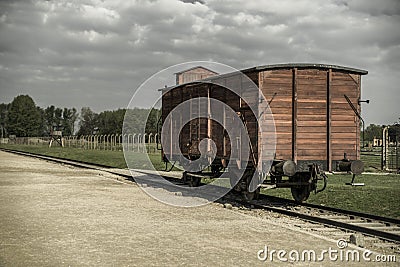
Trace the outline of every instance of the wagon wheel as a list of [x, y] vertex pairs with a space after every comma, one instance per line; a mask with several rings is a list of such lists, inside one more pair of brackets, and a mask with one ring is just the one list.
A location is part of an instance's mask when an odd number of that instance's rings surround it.
[[239, 192], [241, 191], [240, 186], [241, 181], [236, 182], [239, 177], [240, 170], [239, 170], [235, 168], [230, 168], [229, 171], [229, 178], [231, 187], [233, 190], [231, 191]]
[[184, 184], [188, 183], [188, 176], [186, 171], [184, 171], [182, 175], [182, 181]]
[[253, 199], [258, 199], [259, 197], [260, 192], [260, 188], [258, 188], [254, 191], [252, 192], [246, 191], [248, 190], [244, 191], [243, 192], [243, 198], [248, 201], [255, 200]]
[[301, 203], [305, 201], [309, 198], [311, 190], [310, 190], [309, 186], [300, 186], [298, 187], [291, 187], [291, 192], [294, 199], [297, 203]]
[[220, 165], [212, 164], [211, 166], [211, 170], [213, 177], [217, 177], [221, 174], [222, 166]]
[[189, 186], [192, 187], [198, 187], [200, 185], [201, 179], [200, 177], [190, 176], [189, 177]]

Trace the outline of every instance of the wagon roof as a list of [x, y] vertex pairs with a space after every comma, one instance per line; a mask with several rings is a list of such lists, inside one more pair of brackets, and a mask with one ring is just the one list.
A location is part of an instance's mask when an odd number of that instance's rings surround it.
[[[299, 68], [300, 69], [330, 69], [342, 71], [364, 75], [368, 74], [368, 71], [360, 69], [355, 68], [329, 64], [302, 63], [287, 63], [283, 64], [278, 64], [266, 65], [258, 66], [240, 70], [240, 72], [246, 73], [251, 72], [258, 72], [266, 70], [283, 69]], [[158, 91], [163, 91], [191, 84], [196, 84], [210, 81], [224, 77], [228, 77], [236, 74], [239, 72], [233, 72], [231, 73], [222, 74], [206, 78], [202, 80], [199, 80], [186, 83], [158, 89]], [[195, 68], [200, 67], [205, 68], [201, 66], [193, 67]]]
[[364, 75], [368, 74], [368, 71], [360, 69], [358, 69], [350, 67], [346, 67], [337, 65], [327, 64], [326, 64], [304, 63], [287, 63], [283, 64], [277, 64], [258, 66], [242, 70], [243, 72], [252, 71], [257, 71], [270, 70], [277, 69], [298, 68], [305, 68], [324, 69], [331, 69], [344, 71]]
[[219, 74], [218, 73], [210, 69], [200, 65], [199, 66], [195, 66], [191, 68], [187, 69], [174, 73], [175, 74], [179, 74], [190, 71], [195, 69], [200, 68], [204, 69], [215, 74]]

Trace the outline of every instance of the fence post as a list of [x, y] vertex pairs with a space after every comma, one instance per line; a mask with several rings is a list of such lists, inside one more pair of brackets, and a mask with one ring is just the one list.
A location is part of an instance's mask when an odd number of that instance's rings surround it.
[[115, 135], [113, 134], [111, 134], [111, 151], [113, 151], [114, 147], [114, 141]]
[[155, 135], [155, 152], [158, 148], [158, 145], [157, 145], [159, 141], [159, 135], [157, 132]]
[[121, 146], [122, 144], [122, 150], [126, 150], [127, 144], [127, 142], [128, 134], [122, 134], [122, 141]]
[[383, 171], [387, 171], [389, 169], [388, 166], [388, 142], [389, 144], [388, 131], [389, 127], [388, 126], [384, 126], [383, 128], [382, 135], [382, 155], [381, 164], [381, 168]]
[[148, 134], [144, 133], [143, 135], [142, 142], [142, 152], [145, 153], [146, 151], [146, 135]]
[[141, 138], [142, 136], [139, 132], [137, 140], [138, 141], [137, 144], [137, 152], [141, 152], [140, 151]]
[[135, 133], [134, 133], [132, 138], [132, 142], [131, 151], [134, 151], [135, 147], [135, 138], [137, 134]]
[[153, 133], [149, 133], [148, 136], [148, 151], [150, 152], [152, 149], [152, 144], [151, 140], [153, 136]]

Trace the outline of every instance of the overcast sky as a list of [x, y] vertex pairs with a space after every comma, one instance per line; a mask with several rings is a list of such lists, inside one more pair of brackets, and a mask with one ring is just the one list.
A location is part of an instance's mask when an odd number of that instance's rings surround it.
[[297, 0], [240, 1], [224, 0], [179, 1], [175, 0], [156, 1], [102, 0], [58, 1], [0, 1], [0, 103], [9, 103], [17, 94], [29, 94], [39, 106], [77, 107], [88, 106], [98, 112], [127, 106], [132, 95], [139, 85], [156, 72], [173, 64], [196, 60], [210, 60], [223, 63], [239, 69], [260, 65], [291, 62], [336, 64], [368, 70], [369, 74], [362, 77], [362, 94], [364, 99], [370, 99], [372, 103], [363, 106], [363, 115], [367, 123], [390, 124], [400, 118], [400, 1], [338, 0], [323, 1]]

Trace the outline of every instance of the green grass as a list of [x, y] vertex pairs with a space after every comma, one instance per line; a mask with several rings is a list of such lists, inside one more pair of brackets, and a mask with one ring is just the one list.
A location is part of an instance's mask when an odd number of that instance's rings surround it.
[[[333, 207], [362, 212], [400, 219], [400, 175], [392, 174], [385, 175], [363, 174], [356, 177], [355, 182], [360, 183], [365, 183], [365, 186], [354, 186], [345, 185], [346, 182], [351, 182], [352, 175], [328, 175], [328, 184], [326, 189], [322, 192], [318, 194], [311, 193], [310, 198], [306, 201], [309, 203], [320, 204]], [[273, 189], [271, 190], [263, 190], [264, 194], [292, 199], [290, 189]]]
[[[364, 148], [361, 152], [361, 159], [364, 163], [366, 173], [367, 172], [374, 172], [381, 171], [382, 152], [382, 148], [380, 147], [376, 147], [372, 148]], [[398, 163], [400, 160], [400, 152], [398, 155], [396, 152], [396, 148], [394, 147], [389, 147], [388, 152], [389, 155], [387, 165], [389, 168], [394, 169], [398, 168]]]
[[366, 172], [376, 172], [381, 170], [381, 158], [380, 151], [363, 151], [361, 154], [361, 159], [364, 163], [364, 167]]
[[[90, 163], [94, 163], [117, 168], [127, 168], [123, 151], [97, 150], [88, 150], [80, 148], [54, 147], [27, 145], [0, 144], [0, 147], [44, 155], [81, 161]], [[141, 169], [152, 169], [145, 153], [133, 152], [129, 154], [130, 168]], [[160, 153], [148, 154], [148, 155], [154, 167], [158, 170], [164, 170], [165, 165], [161, 160]]]
[[[328, 175], [328, 186], [324, 191], [316, 195], [312, 193], [307, 202], [317, 204], [368, 213], [400, 219], [400, 175], [391, 174], [385, 175], [364, 174], [357, 176], [355, 182], [363, 182], [366, 186], [354, 187], [344, 184], [351, 181], [351, 175]], [[126, 168], [125, 158], [122, 151], [87, 150], [79, 148], [64, 148], [56, 147], [48, 148], [47, 146], [9, 145], [0, 144], [0, 147], [12, 149], [46, 155], [100, 164], [120, 168]], [[150, 169], [150, 165], [145, 154], [141, 153], [132, 153], [129, 157], [131, 168], [144, 169]], [[265, 194], [292, 199], [290, 189], [273, 189], [271, 190], [262, 190]], [[165, 166], [158, 152], [153, 154], [148, 154], [154, 166], [158, 170], [163, 170]]]

